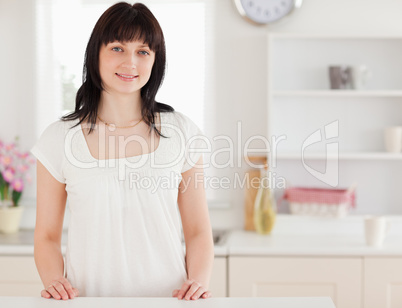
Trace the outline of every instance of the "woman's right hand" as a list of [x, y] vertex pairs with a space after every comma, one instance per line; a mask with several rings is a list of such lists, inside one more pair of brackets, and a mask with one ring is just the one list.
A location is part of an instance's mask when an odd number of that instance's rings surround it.
[[63, 300], [74, 299], [77, 295], [78, 297], [79, 293], [77, 289], [72, 287], [70, 283], [66, 278], [62, 277], [63, 278], [53, 280], [46, 289], [42, 290], [41, 292], [41, 296], [48, 299], [52, 298], [52, 297], [58, 300], [63, 299]]

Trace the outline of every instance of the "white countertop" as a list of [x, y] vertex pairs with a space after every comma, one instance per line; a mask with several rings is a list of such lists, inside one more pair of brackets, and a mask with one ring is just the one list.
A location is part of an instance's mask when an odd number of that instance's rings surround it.
[[[260, 235], [255, 232], [240, 230], [229, 230], [222, 242], [214, 246], [215, 256], [288, 256], [354, 256], [358, 257], [371, 256], [397, 256], [402, 257], [402, 216], [388, 216], [387, 218], [391, 223], [391, 228], [382, 248], [378, 248], [366, 246], [364, 237], [363, 216], [350, 216], [339, 219], [335, 218], [307, 217], [288, 215], [278, 215], [276, 224], [271, 235]], [[18, 233], [13, 235], [6, 235], [0, 234], [0, 255], [33, 255], [33, 230], [22, 230]], [[67, 233], [63, 231], [62, 242], [62, 250], [64, 254]]]
[[15, 308], [50, 308], [57, 307], [80, 308], [86, 308], [90, 307], [105, 308], [115, 307], [124, 308], [140, 307], [159, 308], [193, 307], [224, 308], [228, 307], [235, 308], [264, 308], [268, 307], [283, 308], [335, 308], [335, 306], [329, 297], [304, 297], [282, 298], [274, 298], [260, 297], [246, 298], [242, 297], [201, 299], [194, 301], [179, 300], [176, 298], [126, 298], [122, 297], [118, 298], [104, 297], [100, 298], [88, 297], [76, 298], [72, 300], [64, 300], [47, 299], [36, 297], [0, 297], [0, 307]]
[[[12, 234], [0, 234], [0, 255], [33, 255], [34, 251], [34, 229], [21, 229], [18, 233]], [[215, 256], [227, 256], [227, 246], [223, 245], [215, 244], [214, 249]], [[62, 252], [64, 255], [66, 250], [67, 236], [67, 231], [63, 229], [62, 238]], [[185, 245], [183, 242], [183, 247], [185, 251]]]
[[349, 216], [341, 218], [307, 217], [288, 215], [278, 215], [276, 224], [271, 235], [260, 235], [253, 231], [236, 230], [232, 231], [228, 237], [226, 243], [229, 256], [235, 256], [337, 256], [354, 256], [358, 257], [371, 256], [398, 256], [402, 257], [402, 216], [387, 216], [386, 218], [391, 224], [390, 230], [381, 248], [370, 247], [366, 245], [364, 231], [364, 216]]
[[402, 236], [387, 237], [382, 248], [367, 247], [363, 236], [326, 235], [274, 235], [270, 236], [258, 235], [254, 232], [240, 231], [235, 231], [230, 234], [228, 244], [228, 255], [233, 256], [335, 256], [402, 256]]

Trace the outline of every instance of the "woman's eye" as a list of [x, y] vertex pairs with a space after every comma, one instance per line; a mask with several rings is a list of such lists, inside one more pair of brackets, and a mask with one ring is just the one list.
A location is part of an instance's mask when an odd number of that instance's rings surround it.
[[139, 53], [143, 55], [149, 55], [149, 52], [145, 51], [140, 51]]
[[115, 51], [121, 51], [123, 50], [119, 47], [113, 47], [112, 50]]

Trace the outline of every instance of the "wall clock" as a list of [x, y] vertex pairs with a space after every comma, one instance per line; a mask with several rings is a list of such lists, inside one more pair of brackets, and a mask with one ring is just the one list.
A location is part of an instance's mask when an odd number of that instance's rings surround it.
[[242, 16], [247, 20], [255, 24], [263, 25], [275, 22], [290, 14], [291, 13], [302, 5], [302, 0], [234, 0], [237, 9], [241, 16]]

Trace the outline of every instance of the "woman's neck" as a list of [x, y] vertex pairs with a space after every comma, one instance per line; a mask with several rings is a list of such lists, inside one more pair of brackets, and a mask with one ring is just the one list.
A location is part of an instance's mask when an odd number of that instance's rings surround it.
[[102, 92], [98, 111], [98, 116], [103, 120], [109, 123], [113, 123], [117, 126], [128, 125], [138, 121], [142, 118], [141, 109], [141, 97], [139, 92], [138, 95], [118, 95], [107, 93], [104, 91]]

